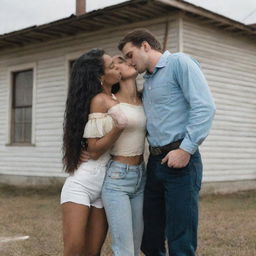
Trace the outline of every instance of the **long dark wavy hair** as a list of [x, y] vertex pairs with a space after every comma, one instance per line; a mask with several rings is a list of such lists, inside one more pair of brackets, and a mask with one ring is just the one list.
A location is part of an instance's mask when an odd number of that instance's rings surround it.
[[63, 145], [62, 149], [63, 153], [63, 167], [65, 172], [72, 173], [77, 169], [80, 163], [80, 156], [83, 146], [83, 134], [85, 126], [88, 120], [91, 99], [103, 90], [102, 89], [100, 78], [104, 73], [104, 65], [103, 56], [105, 52], [100, 49], [92, 49], [92, 50], [84, 54], [77, 59], [73, 65], [70, 78], [68, 94], [66, 102], [66, 106], [63, 125]]

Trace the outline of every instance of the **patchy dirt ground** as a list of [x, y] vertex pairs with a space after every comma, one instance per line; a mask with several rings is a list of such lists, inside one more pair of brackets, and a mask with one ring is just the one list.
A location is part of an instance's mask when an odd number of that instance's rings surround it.
[[[0, 242], [0, 256], [62, 256], [61, 213], [59, 203], [59, 188], [36, 189], [32, 188], [21, 188], [5, 186], [0, 186], [0, 241], [8, 237], [29, 236], [29, 239], [17, 241], [4, 242]], [[200, 219], [198, 256], [256, 256], [256, 191], [249, 191], [228, 195], [215, 195], [202, 197], [200, 201]], [[104, 246], [102, 256], [111, 256], [110, 245], [110, 239], [108, 238]]]

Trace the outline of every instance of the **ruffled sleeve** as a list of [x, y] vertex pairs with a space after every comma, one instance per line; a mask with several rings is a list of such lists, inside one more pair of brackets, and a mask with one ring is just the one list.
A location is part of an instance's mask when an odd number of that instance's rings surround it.
[[86, 138], [100, 138], [107, 134], [109, 132], [110, 132], [114, 125], [114, 122], [111, 116], [106, 113], [93, 113], [89, 114], [88, 122], [86, 124], [83, 137]]

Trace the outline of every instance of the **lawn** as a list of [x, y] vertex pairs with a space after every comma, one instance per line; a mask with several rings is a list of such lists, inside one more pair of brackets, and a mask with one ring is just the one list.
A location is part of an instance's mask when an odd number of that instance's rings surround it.
[[[0, 241], [7, 237], [22, 236], [29, 236], [29, 239], [21, 241], [0, 242], [0, 256], [58, 256], [62, 255], [61, 216], [59, 202], [59, 188], [35, 189], [21, 188], [6, 186], [0, 186]], [[219, 195], [203, 196], [200, 200], [200, 216], [198, 256], [256, 256], [256, 190], [227, 195]], [[102, 256], [110, 255], [109, 237], [104, 246]]]

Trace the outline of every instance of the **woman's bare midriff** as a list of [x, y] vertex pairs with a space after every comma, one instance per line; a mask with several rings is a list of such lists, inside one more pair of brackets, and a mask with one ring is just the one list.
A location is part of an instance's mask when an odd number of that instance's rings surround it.
[[143, 159], [143, 155], [139, 155], [137, 156], [128, 156], [130, 157], [122, 156], [112, 156], [112, 160], [120, 162], [125, 164], [132, 165], [138, 165], [142, 163]]

